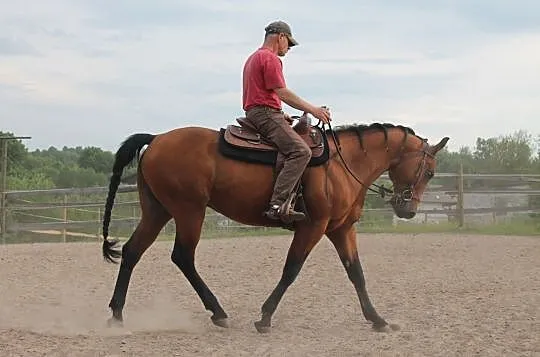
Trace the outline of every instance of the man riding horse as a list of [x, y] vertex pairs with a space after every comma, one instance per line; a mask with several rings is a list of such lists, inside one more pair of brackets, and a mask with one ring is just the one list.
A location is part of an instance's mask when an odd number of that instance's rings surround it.
[[287, 88], [282, 69], [282, 61], [278, 56], [283, 57], [291, 47], [298, 45], [297, 41], [293, 38], [290, 26], [282, 21], [276, 21], [269, 24], [265, 29], [264, 43], [247, 58], [243, 70], [243, 108], [246, 114], [246, 119], [262, 136], [276, 145], [283, 160], [283, 167], [277, 176], [268, 209], [263, 214], [269, 218], [277, 220], [284, 219], [291, 221], [302, 220], [306, 216], [301, 212], [297, 212], [287, 203], [289, 198], [300, 179], [311, 157], [311, 150], [304, 140], [293, 130], [289, 116], [282, 111], [282, 101], [292, 107], [310, 114], [325, 123], [331, 121], [328, 108], [315, 106], [304, 100]]

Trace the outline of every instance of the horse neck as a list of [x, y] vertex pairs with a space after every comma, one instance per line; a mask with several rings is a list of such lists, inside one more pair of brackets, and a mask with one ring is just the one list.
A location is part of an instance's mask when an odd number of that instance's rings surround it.
[[366, 189], [379, 177], [388, 170], [392, 162], [399, 158], [402, 153], [413, 149], [419, 145], [420, 139], [413, 135], [409, 134], [404, 142], [406, 133], [402, 130], [398, 128], [391, 128], [387, 130], [388, 137], [386, 141], [383, 130], [371, 130], [362, 134], [362, 139], [363, 149], [360, 143], [360, 138], [357, 134], [352, 132], [341, 136], [340, 139], [344, 157], [349, 167], [364, 184]]

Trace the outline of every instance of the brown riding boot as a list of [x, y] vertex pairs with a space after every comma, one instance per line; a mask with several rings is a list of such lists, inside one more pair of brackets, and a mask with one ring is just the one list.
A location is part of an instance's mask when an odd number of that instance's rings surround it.
[[288, 223], [295, 221], [299, 221], [305, 219], [305, 214], [301, 212], [296, 211], [290, 207], [287, 211], [283, 204], [281, 207], [278, 205], [272, 205], [268, 210], [263, 213], [267, 218], [275, 220], [282, 220], [283, 222]]

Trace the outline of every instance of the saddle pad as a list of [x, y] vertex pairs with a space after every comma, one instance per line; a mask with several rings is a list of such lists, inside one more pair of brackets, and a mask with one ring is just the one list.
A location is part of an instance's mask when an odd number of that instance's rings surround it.
[[[277, 150], [271, 146], [264, 149], [255, 150], [251, 147], [244, 146], [245, 141], [242, 141], [242, 145], [239, 146], [232, 143], [227, 140], [227, 135], [231, 135], [228, 130], [222, 128], [219, 133], [218, 148], [219, 152], [226, 157], [237, 160], [252, 163], [275, 166], [277, 162]], [[328, 142], [326, 136], [322, 135], [323, 142], [320, 148], [313, 150], [313, 155], [308, 164], [309, 167], [321, 165], [328, 161], [330, 156]]]

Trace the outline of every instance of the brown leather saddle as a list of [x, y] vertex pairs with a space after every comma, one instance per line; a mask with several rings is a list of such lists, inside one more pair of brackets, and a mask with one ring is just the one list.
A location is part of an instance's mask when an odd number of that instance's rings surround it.
[[[240, 148], [259, 151], [264, 151], [277, 152], [278, 148], [272, 143], [259, 134], [256, 129], [243, 117], [235, 119], [240, 125], [229, 124], [224, 131], [224, 140], [229, 144]], [[311, 125], [309, 117], [305, 116], [301, 116], [293, 128], [308, 145], [311, 149], [312, 153], [312, 158], [318, 158], [325, 154], [325, 141], [323, 137], [324, 133], [316, 127]]]

